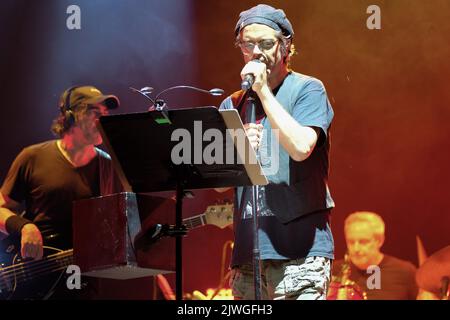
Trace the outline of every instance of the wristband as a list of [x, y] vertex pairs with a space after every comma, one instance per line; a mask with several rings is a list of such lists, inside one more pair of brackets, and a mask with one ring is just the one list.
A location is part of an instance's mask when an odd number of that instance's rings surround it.
[[31, 221], [15, 214], [6, 219], [5, 228], [8, 234], [11, 235], [16, 235], [20, 236], [22, 228], [27, 224], [33, 223]]

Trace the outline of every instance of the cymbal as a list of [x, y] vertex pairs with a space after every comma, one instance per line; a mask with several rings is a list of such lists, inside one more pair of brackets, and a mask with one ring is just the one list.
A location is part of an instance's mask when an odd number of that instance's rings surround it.
[[450, 278], [450, 245], [438, 251], [429, 257], [418, 270], [416, 274], [416, 281], [419, 287], [423, 289], [437, 294], [441, 293], [442, 284], [442, 280], [445, 276]]

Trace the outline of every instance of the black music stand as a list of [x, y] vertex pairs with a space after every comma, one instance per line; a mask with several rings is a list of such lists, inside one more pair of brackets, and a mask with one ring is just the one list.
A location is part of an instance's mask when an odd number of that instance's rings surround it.
[[[257, 185], [264, 185], [268, 183], [256, 158], [256, 155], [247, 138], [244, 134], [246, 148], [236, 147], [235, 143], [226, 144], [227, 129], [241, 130], [245, 132], [237, 110], [228, 110], [220, 111], [214, 107], [200, 107], [190, 109], [182, 109], [104, 116], [99, 119], [98, 126], [112, 159], [116, 170], [127, 192], [144, 193], [166, 191], [176, 191], [176, 223], [172, 235], [176, 237], [176, 300], [182, 300], [182, 237], [186, 232], [182, 225], [182, 203], [185, 190]], [[222, 136], [222, 147], [223, 163], [217, 163], [207, 164], [199, 153], [204, 151], [211, 141], [203, 141], [203, 134], [210, 129], [219, 130]], [[181, 140], [191, 147], [190, 162], [176, 165], [172, 160], [172, 152], [173, 148], [180, 145]], [[180, 138], [176, 141], [172, 141], [173, 132], [178, 129], [186, 131], [176, 131], [186, 133], [190, 136], [190, 141]], [[233, 152], [232, 162], [227, 158], [228, 152]]]

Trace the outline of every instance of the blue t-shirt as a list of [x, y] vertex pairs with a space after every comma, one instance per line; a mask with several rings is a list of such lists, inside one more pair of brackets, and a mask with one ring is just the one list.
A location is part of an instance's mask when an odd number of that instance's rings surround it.
[[[311, 256], [321, 256], [333, 259], [334, 245], [330, 225], [330, 212], [334, 205], [328, 186], [329, 157], [330, 139], [329, 132], [334, 113], [328, 99], [323, 84], [317, 79], [297, 73], [291, 72], [273, 92], [276, 98], [289, 114], [302, 125], [320, 128], [320, 134], [314, 150], [308, 159], [300, 162], [292, 160], [280, 144], [278, 154], [279, 170], [266, 175], [269, 181], [268, 186], [258, 186], [258, 201], [259, 245], [262, 259], [296, 259]], [[234, 220], [235, 243], [233, 252], [232, 266], [251, 262], [253, 245], [251, 188], [236, 188], [236, 210]], [[221, 109], [240, 108], [243, 92], [239, 91], [222, 102]], [[271, 162], [270, 152], [260, 152], [260, 162], [263, 169], [268, 168]], [[271, 150], [271, 134], [263, 134], [260, 150]], [[261, 122], [268, 133], [271, 129], [270, 123], [263, 113]], [[262, 106], [256, 108], [261, 112]], [[242, 116], [245, 110], [240, 110]]]

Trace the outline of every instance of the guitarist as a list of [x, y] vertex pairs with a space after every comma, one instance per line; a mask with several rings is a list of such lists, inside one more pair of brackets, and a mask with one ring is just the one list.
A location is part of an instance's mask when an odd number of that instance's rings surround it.
[[[44, 256], [43, 245], [49, 244], [63, 250], [72, 248], [72, 202], [76, 200], [120, 192], [121, 186], [114, 173], [110, 157], [107, 153], [95, 147], [102, 143], [102, 138], [96, 127], [96, 122], [99, 117], [108, 114], [109, 110], [119, 107], [119, 99], [113, 95], [104, 95], [94, 86], [76, 86], [68, 89], [61, 95], [59, 102], [59, 115], [54, 121], [51, 129], [58, 139], [29, 146], [21, 151], [12, 164], [0, 190], [0, 232], [12, 239], [18, 240], [19, 253], [23, 259], [40, 259]], [[18, 215], [21, 204], [25, 206], [24, 215]], [[54, 240], [49, 243], [46, 239], [50, 237]]]

